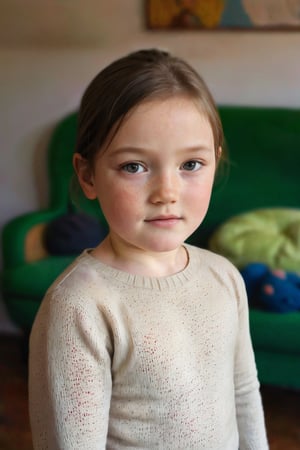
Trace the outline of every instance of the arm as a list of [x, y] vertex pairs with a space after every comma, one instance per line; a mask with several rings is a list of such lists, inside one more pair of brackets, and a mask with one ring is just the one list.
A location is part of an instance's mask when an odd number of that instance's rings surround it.
[[[3, 247], [2, 249], [4, 268], [11, 268], [39, 258], [47, 256], [47, 252], [43, 243], [42, 235], [43, 229], [49, 222], [63, 213], [63, 210], [42, 210], [21, 215], [11, 220], [4, 226], [2, 234], [2, 239]], [[36, 259], [34, 253], [39, 253]], [[32, 249], [34, 249], [33, 253], [31, 256]]]
[[249, 315], [247, 297], [242, 279], [237, 279], [237, 288], [239, 307], [239, 326], [235, 358], [235, 391], [237, 420], [239, 433], [239, 446], [240, 450], [268, 450], [268, 445], [266, 435], [264, 417], [255, 362], [250, 335], [249, 326]]
[[87, 311], [64, 298], [57, 299], [53, 296], [45, 299], [39, 312], [32, 331], [30, 343], [29, 390], [29, 401], [31, 425], [33, 437], [34, 448], [40, 450], [46, 449], [57, 450], [95, 450], [104, 450], [106, 446], [106, 441], [111, 393], [111, 352], [109, 335], [105, 321], [96, 307]]

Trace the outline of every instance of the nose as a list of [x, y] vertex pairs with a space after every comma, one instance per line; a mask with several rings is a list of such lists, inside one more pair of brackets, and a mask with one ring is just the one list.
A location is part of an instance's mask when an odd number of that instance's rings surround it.
[[168, 203], [173, 203], [177, 202], [180, 190], [180, 182], [179, 175], [170, 171], [161, 173], [153, 178], [151, 191], [150, 198], [150, 202], [154, 204], [159, 203], [165, 204]]

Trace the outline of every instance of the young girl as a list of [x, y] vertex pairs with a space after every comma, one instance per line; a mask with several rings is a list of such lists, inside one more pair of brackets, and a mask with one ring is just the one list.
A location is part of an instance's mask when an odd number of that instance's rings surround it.
[[110, 229], [108, 236], [98, 247], [84, 251], [49, 289], [36, 318], [31, 335], [29, 388], [31, 424], [35, 450], [157, 449], [264, 450], [268, 448], [258, 381], [249, 332], [247, 300], [243, 283], [237, 270], [223, 257], [184, 243], [204, 219], [209, 204], [216, 168], [221, 157], [223, 136], [220, 120], [211, 95], [199, 75], [185, 62], [162, 51], [153, 49], [134, 52], [114, 62], [97, 75], [85, 92], [80, 108], [77, 145], [73, 163], [82, 189], [89, 199], [98, 199]]

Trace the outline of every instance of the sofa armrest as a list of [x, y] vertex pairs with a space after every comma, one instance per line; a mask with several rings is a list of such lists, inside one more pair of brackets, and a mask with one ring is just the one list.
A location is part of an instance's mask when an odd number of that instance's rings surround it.
[[43, 243], [43, 232], [47, 224], [65, 212], [61, 210], [41, 210], [34, 212], [28, 213], [17, 217], [8, 222], [4, 227], [2, 233], [2, 241], [3, 265], [5, 269], [13, 267], [28, 262], [40, 259], [47, 255], [47, 251]]

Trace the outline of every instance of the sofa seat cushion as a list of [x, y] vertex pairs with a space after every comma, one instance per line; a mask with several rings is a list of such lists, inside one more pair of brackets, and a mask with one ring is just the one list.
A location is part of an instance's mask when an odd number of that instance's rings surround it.
[[52, 256], [44, 259], [18, 266], [12, 269], [6, 269], [2, 274], [2, 287], [5, 298], [7, 299], [18, 296], [20, 298], [36, 300], [41, 300], [45, 294], [45, 290], [49, 287], [62, 271], [74, 260], [75, 256]]
[[252, 341], [255, 350], [259, 350], [277, 353], [284, 353], [297, 354], [300, 358], [300, 342], [299, 338], [300, 322], [300, 313], [296, 312], [295, 313], [279, 314], [252, 309], [250, 311], [250, 324]]
[[296, 272], [300, 271], [300, 209], [284, 208], [268, 208], [266, 209], [260, 209], [248, 212], [232, 217], [220, 226], [213, 234], [209, 242], [210, 249], [225, 256], [233, 262], [238, 268], [242, 268], [248, 264], [256, 262], [263, 263], [274, 269], [279, 269]]

